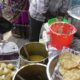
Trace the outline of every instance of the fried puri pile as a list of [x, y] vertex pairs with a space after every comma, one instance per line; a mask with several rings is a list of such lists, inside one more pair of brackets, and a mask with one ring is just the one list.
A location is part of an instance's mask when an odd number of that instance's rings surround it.
[[77, 55], [69, 52], [65, 52], [59, 56], [59, 60], [60, 64], [59, 71], [62, 76], [63, 76], [63, 80], [80, 80], [80, 55]]

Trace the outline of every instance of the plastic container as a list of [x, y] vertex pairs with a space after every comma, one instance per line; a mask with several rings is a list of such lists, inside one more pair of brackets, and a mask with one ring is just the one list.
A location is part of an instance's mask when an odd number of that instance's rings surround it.
[[52, 18], [48, 20], [48, 24], [50, 25], [55, 22], [62, 21], [67, 23], [71, 23], [71, 21], [65, 18], [61, 17], [55, 17], [57, 18]]
[[49, 25], [53, 23], [53, 22], [57, 22], [57, 18], [52, 18], [48, 20], [48, 23]]
[[50, 37], [50, 45], [58, 49], [59, 50], [60, 50], [65, 46], [66, 47], [70, 47], [71, 44], [73, 40], [74, 36], [74, 35], [76, 32], [77, 31], [75, 27], [72, 25], [68, 23], [61, 22], [57, 22], [50, 25], [50, 33], [49, 31]]

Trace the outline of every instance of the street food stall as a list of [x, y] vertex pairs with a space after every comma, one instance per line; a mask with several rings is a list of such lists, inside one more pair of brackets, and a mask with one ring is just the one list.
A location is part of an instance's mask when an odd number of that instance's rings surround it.
[[[48, 20], [48, 22], [44, 23], [41, 30], [39, 42], [27, 42], [23, 45], [20, 46], [20, 49], [17, 44], [13, 42], [7, 41], [2, 40], [0, 43], [0, 80], [80, 80], [80, 37], [79, 24], [80, 18], [79, 20], [80, 12], [80, 6], [78, 5], [79, 6], [71, 7], [72, 8], [68, 10], [68, 18], [64, 17], [59, 17], [53, 18]], [[20, 26], [20, 23], [22, 28], [26, 23], [27, 25], [27, 18], [21, 16], [26, 14], [26, 8], [24, 5], [22, 8], [22, 6], [25, 2], [27, 0], [24, 0], [20, 7], [18, 8], [15, 7], [15, 6], [11, 8], [12, 12], [16, 13], [18, 14], [14, 14], [14, 19], [9, 20], [16, 25], [14, 26]], [[26, 33], [23, 29], [22, 31]], [[14, 33], [16, 30], [12, 32]], [[20, 36], [22, 35], [20, 34], [19, 34]], [[12, 2], [11, 5], [13, 4]], [[76, 34], [77, 32], [77, 36]]]

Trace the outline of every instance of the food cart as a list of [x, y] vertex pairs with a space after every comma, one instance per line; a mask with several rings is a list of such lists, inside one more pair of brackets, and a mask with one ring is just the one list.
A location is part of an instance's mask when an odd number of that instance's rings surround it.
[[[0, 80], [27, 80], [25, 79], [32, 80], [66, 80], [80, 80], [80, 46], [80, 39], [78, 38], [74, 35], [77, 31], [75, 26], [71, 24], [71, 21], [67, 22], [69, 21], [65, 20], [65, 18], [63, 22], [61, 19], [58, 19], [62, 21], [58, 21], [52, 19], [53, 20], [49, 21], [43, 25], [42, 30], [40, 36], [40, 42], [34, 42], [32, 43], [30, 42], [23, 45], [22, 45], [20, 49], [18, 47], [15, 43], [11, 42], [4, 41], [0, 43], [0, 76]], [[18, 25], [16, 26], [20, 26], [20, 21], [22, 20], [21, 26], [23, 27], [26, 23], [27, 22], [23, 21], [21, 17], [25, 11], [25, 5], [24, 8], [18, 9], [11, 9], [15, 12], [18, 12], [11, 21], [13, 23]], [[37, 55], [38, 53], [38, 57], [32, 58], [32, 60], [29, 58], [31, 55], [35, 55], [35, 54]], [[34, 60], [39, 60], [39, 58], [41, 58], [41, 60], [39, 61], [32, 61]], [[15, 32], [16, 31], [13, 31], [13, 35]], [[45, 64], [45, 60], [47, 60], [46, 62]], [[21, 14], [18, 13], [22, 12]], [[26, 0], [22, 1], [25, 2], [25, 1]], [[19, 34], [20, 36], [22, 35], [20, 34]], [[23, 29], [22, 32], [24, 31]], [[42, 56], [44, 57], [40, 57], [41, 56]], [[24, 4], [23, 2], [22, 4]], [[71, 15], [68, 17], [70, 17]], [[56, 28], [56, 24], [57, 26]], [[22, 9], [24, 10], [21, 10]], [[23, 26], [22, 25], [23, 23]]]

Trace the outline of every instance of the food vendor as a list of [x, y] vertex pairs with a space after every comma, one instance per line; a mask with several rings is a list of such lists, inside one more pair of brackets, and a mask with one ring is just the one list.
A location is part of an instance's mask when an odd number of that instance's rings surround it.
[[[39, 39], [39, 33], [43, 23], [44, 23], [46, 18], [46, 14], [49, 14], [47, 12], [49, 7], [50, 13], [53, 12], [52, 14], [56, 14], [57, 11], [58, 13], [57, 17], [58, 16], [60, 16], [58, 15], [63, 16], [67, 11], [67, 10], [69, 7], [71, 0], [31, 0], [33, 1], [30, 0], [30, 6], [29, 10], [30, 20], [30, 35], [29, 40], [32, 41], [38, 41]], [[50, 16], [53, 17], [54, 17], [54, 15]]]

